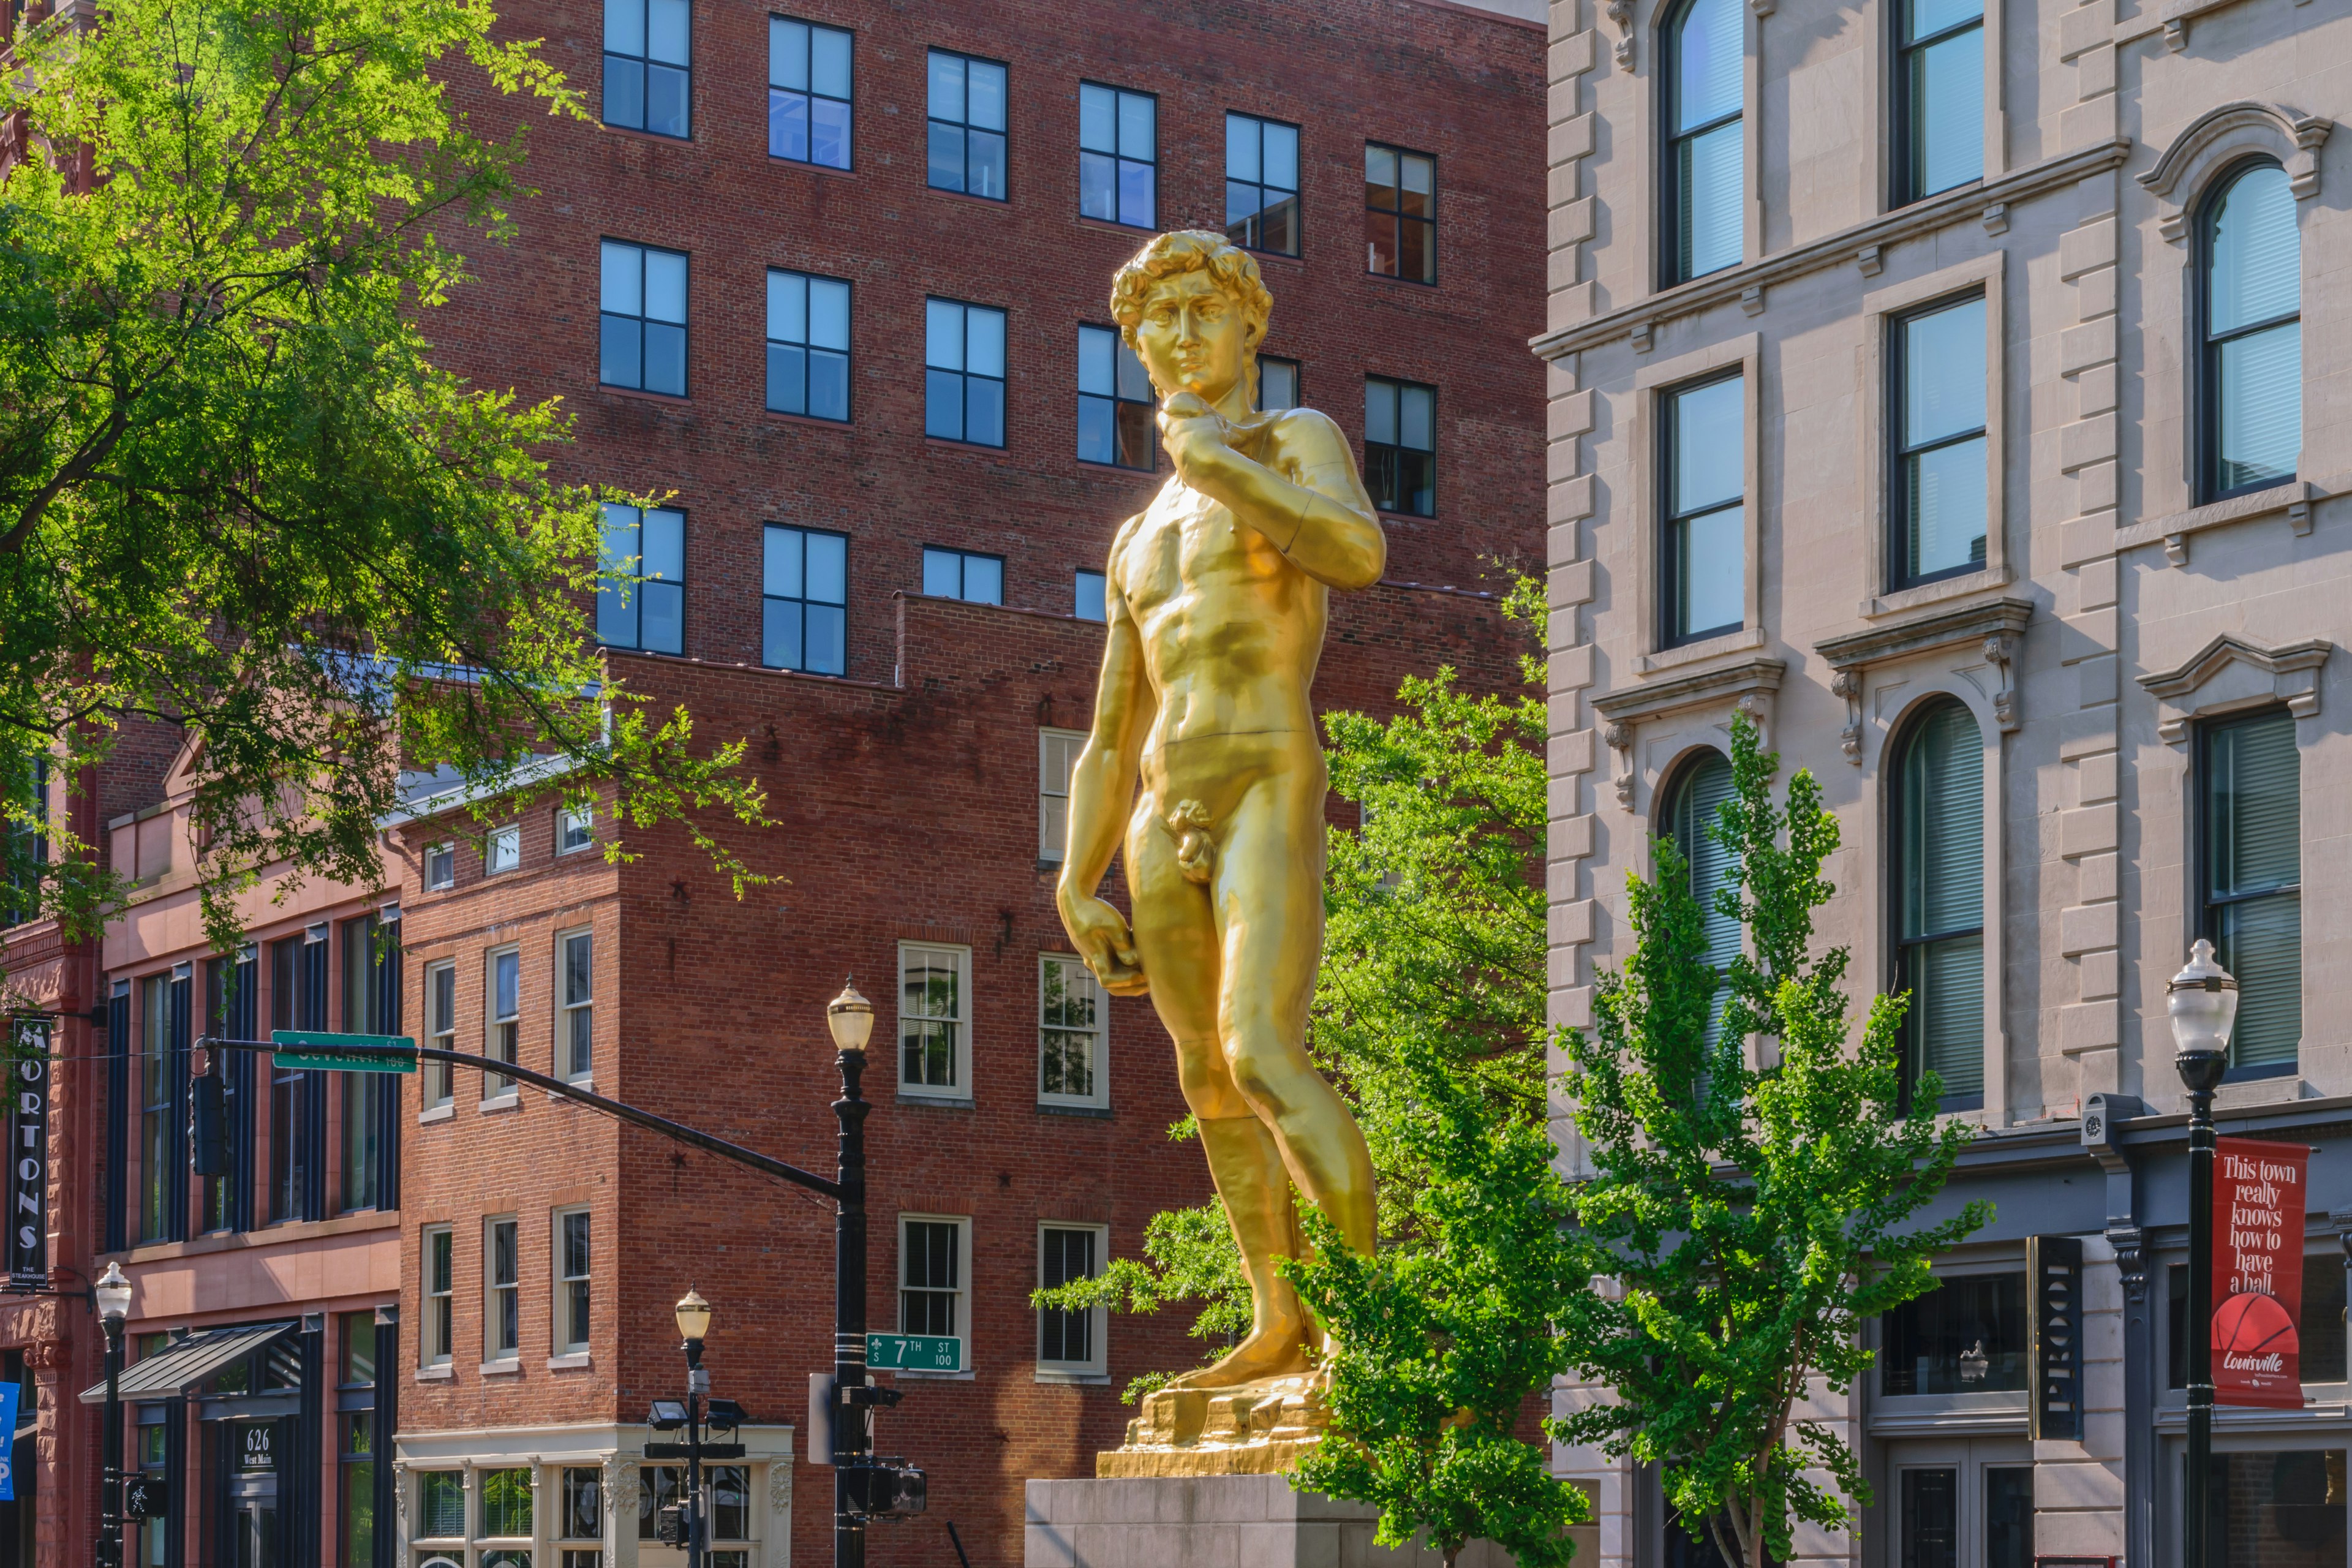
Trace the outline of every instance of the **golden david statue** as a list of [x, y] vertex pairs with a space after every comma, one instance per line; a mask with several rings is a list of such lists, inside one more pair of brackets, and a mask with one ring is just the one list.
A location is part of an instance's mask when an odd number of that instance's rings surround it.
[[[1255, 354], [1273, 305], [1254, 258], [1213, 232], [1158, 235], [1115, 275], [1111, 310], [1161, 398], [1158, 426], [1175, 471], [1147, 509], [1118, 530], [1106, 571], [1107, 640], [1090, 733], [1069, 785], [1069, 839], [1056, 895], [1065, 927], [1089, 967], [1113, 994], [1149, 994], [1176, 1047], [1180, 1079], [1251, 1282], [1253, 1328], [1228, 1354], [1148, 1397], [1125, 1448], [1098, 1458], [1103, 1476], [1285, 1470], [1321, 1422], [1306, 1311], [1275, 1264], [1302, 1252], [1292, 1186], [1333, 1219], [1349, 1246], [1369, 1253], [1375, 1241], [1373, 1176], [1367, 1145], [1346, 1105], [1308, 1058], [1304, 1037], [1321, 952], [1327, 772], [1309, 693], [1326, 632], [1329, 591], [1369, 587], [1383, 572], [1386, 541], [1345, 436], [1328, 416], [1307, 409], [1257, 413]], [[1134, 924], [1094, 892], [1123, 842]]]

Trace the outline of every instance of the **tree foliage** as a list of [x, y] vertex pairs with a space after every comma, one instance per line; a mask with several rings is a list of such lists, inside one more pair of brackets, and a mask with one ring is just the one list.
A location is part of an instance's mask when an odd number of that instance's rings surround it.
[[[1863, 1321], [1930, 1289], [1929, 1261], [1990, 1218], [1977, 1202], [1938, 1225], [1915, 1223], [1941, 1188], [1971, 1130], [1936, 1121], [1940, 1086], [1931, 1073], [1903, 1092], [1900, 997], [1873, 1000], [1857, 1048], [1849, 1049], [1843, 948], [1811, 956], [1812, 913], [1833, 895], [1821, 869], [1838, 844], [1838, 827], [1809, 771], [1791, 778], [1784, 809], [1772, 804], [1770, 781], [1778, 766], [1743, 719], [1733, 729], [1733, 793], [1711, 830], [1737, 865], [1714, 908], [1745, 928], [1744, 952], [1719, 975], [1713, 968], [1685, 861], [1670, 840], [1655, 843], [1655, 879], [1628, 876], [1630, 954], [1597, 984], [1592, 1032], [1567, 1031], [1570, 1098], [1593, 1175], [1576, 1186], [1577, 1238], [1590, 1273], [1614, 1284], [1564, 1299], [1560, 1325], [1580, 1370], [1615, 1395], [1550, 1424], [1556, 1436], [1661, 1466], [1667, 1500], [1684, 1521], [1706, 1521], [1727, 1562], [1751, 1568], [1790, 1560], [1795, 1522], [1844, 1529], [1869, 1495], [1853, 1452], [1832, 1428], [1801, 1415], [1809, 1396], [1845, 1392], [1872, 1358], [1860, 1339]], [[1708, 1028], [1719, 989], [1726, 993], [1719, 1030]]]
[[636, 826], [677, 817], [741, 884], [754, 879], [696, 822], [711, 811], [759, 823], [761, 794], [735, 771], [741, 748], [698, 744], [686, 712], [654, 713], [601, 669], [583, 609], [599, 576], [599, 498], [551, 478], [546, 453], [569, 436], [562, 410], [469, 384], [435, 363], [426, 322], [467, 279], [457, 237], [503, 240], [519, 197], [522, 138], [485, 139], [451, 106], [446, 80], [464, 74], [554, 114], [579, 115], [577, 98], [528, 41], [500, 41], [488, 0], [111, 0], [94, 28], [87, 8], [20, 30], [0, 90], [0, 121], [29, 128], [0, 184], [0, 752], [13, 881], [38, 881], [41, 910], [85, 930], [110, 891], [77, 843], [36, 868], [26, 853], [35, 821], [34, 763], [69, 779], [142, 721], [182, 727], [194, 738], [194, 807], [209, 933], [224, 948], [236, 939], [227, 895], [268, 868], [364, 884], [378, 879], [377, 829], [409, 778], [436, 773], [482, 797], [535, 783], [583, 800], [601, 791]]

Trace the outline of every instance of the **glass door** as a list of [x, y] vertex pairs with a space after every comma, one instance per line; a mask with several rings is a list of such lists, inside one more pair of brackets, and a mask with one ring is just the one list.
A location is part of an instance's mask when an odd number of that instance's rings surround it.
[[2027, 1445], [2012, 1439], [1965, 1439], [1889, 1446], [1888, 1477], [1895, 1551], [1886, 1568], [2033, 1568], [2033, 1471]]

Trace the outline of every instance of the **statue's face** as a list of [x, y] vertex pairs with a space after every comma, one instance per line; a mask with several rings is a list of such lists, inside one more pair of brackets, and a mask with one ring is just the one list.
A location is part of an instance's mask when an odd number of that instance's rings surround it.
[[1194, 269], [1162, 279], [1148, 297], [1135, 332], [1135, 348], [1162, 397], [1178, 391], [1191, 391], [1213, 405], [1244, 382], [1250, 355], [1248, 321], [1241, 307], [1204, 272]]

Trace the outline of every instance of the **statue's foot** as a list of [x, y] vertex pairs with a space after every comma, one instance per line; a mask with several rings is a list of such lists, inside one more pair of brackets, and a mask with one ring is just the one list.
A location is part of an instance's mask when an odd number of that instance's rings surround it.
[[1266, 1328], [1253, 1333], [1214, 1363], [1174, 1377], [1165, 1387], [1209, 1391], [1231, 1389], [1281, 1377], [1305, 1375], [1312, 1369], [1300, 1332], [1295, 1328]]

